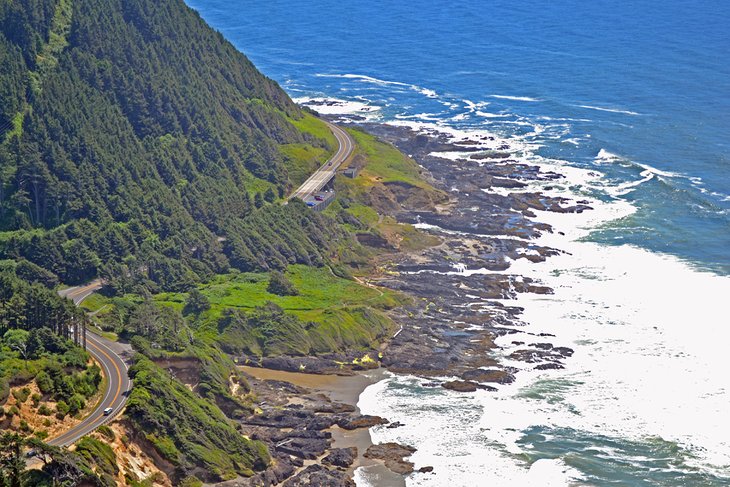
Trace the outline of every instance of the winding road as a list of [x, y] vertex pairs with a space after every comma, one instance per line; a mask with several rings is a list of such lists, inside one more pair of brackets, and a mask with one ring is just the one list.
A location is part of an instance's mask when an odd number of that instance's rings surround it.
[[[107, 388], [102, 399], [91, 413], [78, 424], [65, 432], [49, 440], [48, 443], [55, 446], [68, 446], [113, 418], [124, 408], [132, 383], [128, 376], [128, 367], [123, 357], [131, 355], [131, 347], [108, 340], [90, 331], [87, 334], [87, 350], [101, 366], [107, 382]], [[349, 158], [354, 149], [354, 140], [343, 130], [330, 122], [326, 122], [339, 144], [338, 150], [329, 160], [309, 177], [290, 197], [304, 199], [323, 189], [334, 176], [340, 165]], [[103, 284], [99, 279], [86, 285], [58, 291], [60, 296], [73, 300], [74, 304], [78, 305], [86, 298], [101, 288]], [[105, 415], [103, 411], [108, 408], [112, 409], [111, 414]]]
[[[123, 356], [128, 356], [131, 352], [131, 347], [108, 340], [89, 331], [87, 335], [87, 350], [101, 366], [106, 380], [107, 388], [102, 399], [91, 413], [78, 424], [65, 432], [47, 441], [50, 445], [59, 446], [68, 446], [83, 436], [88, 434], [117, 415], [123, 408], [126, 402], [128, 393], [131, 388], [131, 381], [128, 376], [128, 368]], [[87, 297], [102, 287], [101, 280], [96, 280], [85, 286], [70, 288], [58, 292], [60, 296], [73, 300], [74, 304], [78, 305]], [[112, 412], [108, 415], [103, 414], [106, 408], [112, 408]]]
[[339, 146], [337, 152], [322, 166], [309, 177], [290, 197], [304, 200], [312, 194], [322, 190], [327, 183], [333, 178], [340, 165], [349, 158], [354, 149], [354, 142], [350, 135], [345, 131], [332, 123], [325, 122], [328, 126], [337, 140]]

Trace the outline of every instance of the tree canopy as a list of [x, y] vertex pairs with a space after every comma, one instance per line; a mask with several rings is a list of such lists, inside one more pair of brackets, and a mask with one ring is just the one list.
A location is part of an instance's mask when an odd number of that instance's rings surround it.
[[338, 233], [302, 205], [279, 206], [275, 201], [291, 188], [282, 145], [304, 143], [323, 145], [327, 143], [299, 130], [290, 122], [304, 115], [276, 83], [259, 73], [249, 60], [180, 0], [5, 0], [0, 6], [0, 229], [10, 233], [0, 240], [0, 258], [25, 259], [27, 273], [37, 282], [51, 286], [59, 280], [72, 285], [102, 274], [122, 293], [133, 287], [183, 290], [217, 272], [226, 272], [231, 265], [242, 270], [281, 268], [289, 263], [322, 264]]

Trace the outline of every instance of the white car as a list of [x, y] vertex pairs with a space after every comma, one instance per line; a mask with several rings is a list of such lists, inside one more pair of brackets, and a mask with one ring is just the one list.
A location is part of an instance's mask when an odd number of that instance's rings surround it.
[[109, 408], [104, 409], [103, 414], [106, 416], [110, 415], [112, 413], [113, 409], [111, 407], [107, 407]]

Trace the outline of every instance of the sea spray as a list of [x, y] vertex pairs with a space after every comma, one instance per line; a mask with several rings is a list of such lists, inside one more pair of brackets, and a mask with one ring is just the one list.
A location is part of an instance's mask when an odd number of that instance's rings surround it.
[[[537, 212], [536, 220], [550, 223], [555, 230], [534, 242], [566, 251], [537, 265], [519, 258], [508, 271], [536, 279], [554, 288], [554, 295], [523, 295], [504, 304], [523, 306], [521, 332], [496, 339], [508, 364], [522, 369], [515, 384], [503, 387], [496, 393], [482, 392], [466, 395], [440, 390], [433, 392], [420, 386], [417, 378], [394, 378], [368, 389], [361, 398], [361, 410], [407, 422], [408, 417], [424, 418], [397, 431], [374, 430], [375, 441], [402, 441], [420, 447], [413, 459], [417, 466], [434, 465], [433, 476], [414, 475], [408, 485], [469, 485], [488, 480], [503, 485], [526, 485], [539, 470], [542, 486], [550, 479], [558, 485], [606, 485], [617, 479], [630, 483], [650, 481], [657, 485], [724, 485], [730, 460], [730, 431], [725, 418], [725, 405], [730, 403], [730, 385], [725, 375], [706, 372], [728, 370], [730, 362], [718, 334], [726, 335], [722, 325], [727, 308], [721, 296], [730, 296], [730, 278], [697, 270], [676, 258], [631, 246], [606, 246], [584, 240], [592, 230], [604, 223], [630, 216], [636, 208], [622, 199], [590, 199], [593, 210], [578, 214]], [[506, 358], [524, 342], [535, 341], [535, 335], [544, 331], [556, 335], [548, 340], [575, 348], [566, 370], [538, 371]], [[573, 199], [601, 190], [615, 195], [596, 172], [555, 165], [551, 169], [569, 173]], [[485, 269], [456, 269], [454, 274], [489, 273]], [[437, 433], [448, 429], [448, 438]]]

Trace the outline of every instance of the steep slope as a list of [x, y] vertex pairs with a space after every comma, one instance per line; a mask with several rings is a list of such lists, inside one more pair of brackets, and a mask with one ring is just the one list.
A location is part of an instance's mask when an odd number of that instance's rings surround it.
[[[324, 266], [349, 237], [332, 221], [297, 201], [282, 206], [281, 199], [308, 168], [331, 151], [328, 141], [311, 134], [322, 134], [323, 124], [294, 105], [277, 84], [265, 77], [220, 35], [209, 28], [182, 0], [0, 0], [0, 262], [9, 277], [0, 279], [1, 330], [56, 325], [60, 334], [68, 330], [68, 318], [60, 312], [78, 313], [69, 303], [62, 303], [51, 289], [60, 283], [75, 284], [100, 275], [106, 280], [108, 292], [119, 296], [184, 290], [220, 272], [282, 270], [293, 264]], [[233, 380], [237, 392], [250, 390], [234, 369], [234, 363], [210, 344], [212, 340], [171, 308], [159, 309], [159, 320], [142, 304], [128, 306], [133, 326], [128, 335], [138, 352], [127, 418], [136, 440], [164, 466], [174, 485], [194, 476], [211, 482], [252, 474], [270, 463], [266, 446], [243, 435], [229, 418], [251, 409], [251, 397], [229, 391]], [[196, 387], [192, 391], [154, 361], [181, 359], [200, 364]], [[0, 394], [8, 388], [14, 377], [6, 374], [0, 379]]]
[[[274, 236], [267, 235], [267, 245], [256, 245], [261, 239], [250, 220], [271, 221], [269, 204], [285, 194], [291, 186], [287, 166], [297, 166], [282, 148], [297, 146], [327, 148], [327, 142], [297, 129], [293, 123], [307, 117], [274, 82], [261, 75], [250, 62], [179, 0], [33, 0], [6, 0], [0, 4], [0, 141], [0, 229], [7, 231], [0, 240], [0, 257], [23, 257], [57, 274], [64, 282], [79, 282], [103, 272], [107, 277], [134, 276], [138, 283], [169, 289], [181, 288], [232, 265], [244, 270], [278, 268], [288, 263], [322, 263], [334, 234], [305, 208], [293, 204], [283, 217], [285, 221]], [[311, 228], [325, 229], [312, 236]]]

